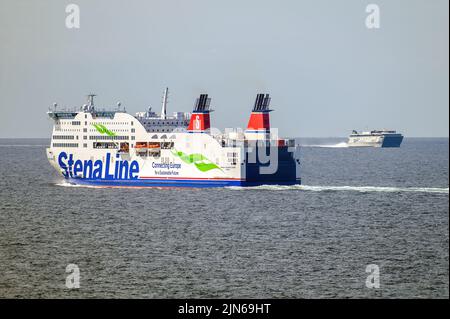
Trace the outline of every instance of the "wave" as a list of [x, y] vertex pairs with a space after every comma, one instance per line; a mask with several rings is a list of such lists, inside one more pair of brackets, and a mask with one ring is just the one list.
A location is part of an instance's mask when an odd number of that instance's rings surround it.
[[288, 186], [280, 185], [260, 185], [262, 186], [248, 187], [227, 187], [228, 189], [237, 190], [266, 190], [281, 191], [296, 190], [317, 192], [328, 191], [349, 191], [366, 193], [371, 192], [407, 192], [426, 193], [430, 193], [449, 194], [449, 188], [425, 187], [396, 187], [364, 186], [320, 186], [298, 185], [292, 185]]
[[71, 183], [66, 181], [60, 181], [55, 183], [56, 186], [67, 187], [85, 188], [100, 188], [97, 186], [87, 185], [83, 185]]
[[158, 189], [179, 189], [182, 187], [159, 187], [161, 186], [156, 187], [150, 186], [152, 187], [146, 186], [125, 186], [117, 185], [119, 186], [113, 185], [94, 185], [78, 184], [72, 183], [65, 181], [60, 181], [62, 182], [57, 182], [53, 184], [56, 186], [64, 187], [77, 188], [84, 188], [105, 189], [131, 189], [135, 190], [140, 189], [151, 189], [149, 188]]
[[333, 144], [326, 144], [308, 145], [301, 145], [301, 147], [310, 147], [327, 148], [347, 148], [348, 146], [349, 145], [345, 142], [339, 142], [341, 143]]
[[[320, 186], [298, 185], [262, 185], [260, 186], [247, 187], [235, 186], [224, 187], [225, 189], [234, 190], [259, 190], [282, 191], [309, 191], [314, 192], [345, 191], [365, 193], [376, 192], [389, 192], [393, 193], [398, 192], [430, 193], [445, 194], [449, 194], [449, 188], [425, 187], [398, 187], [366, 186]], [[142, 188], [149, 188], [147, 187], [119, 186], [84, 185], [74, 184], [66, 181], [56, 182], [55, 186], [85, 188], [135, 188], [133, 189]], [[156, 187], [154, 188], [171, 189], [171, 188]]]

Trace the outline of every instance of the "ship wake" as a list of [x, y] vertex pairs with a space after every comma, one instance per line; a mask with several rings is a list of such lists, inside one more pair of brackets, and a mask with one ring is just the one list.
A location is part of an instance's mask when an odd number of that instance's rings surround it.
[[300, 145], [303, 147], [310, 147], [327, 148], [347, 148], [348, 146], [349, 145], [345, 142], [339, 142], [341, 143], [331, 144], [327, 144], [309, 145]]
[[425, 187], [391, 187], [369, 186], [320, 186], [298, 185], [285, 186], [281, 185], [261, 185], [263, 186], [247, 187], [228, 187], [228, 189], [237, 190], [261, 190], [284, 191], [295, 190], [299, 191], [322, 192], [341, 192], [339, 191], [356, 192], [365, 193], [378, 192], [397, 193], [401, 192], [428, 193], [449, 194], [449, 188]]
[[71, 183], [64, 180], [65, 181], [56, 182], [55, 184], [56, 186], [67, 187], [84, 188], [101, 188], [97, 186], [85, 185], [83, 185]]
[[[426, 193], [445, 194], [449, 194], [449, 188], [431, 187], [399, 187], [367, 186], [321, 186], [299, 185], [262, 185], [260, 186], [247, 187], [233, 186], [225, 187], [225, 189], [236, 191], [244, 190], [247, 191], [257, 190], [280, 191], [296, 191], [319, 192], [349, 192], [370, 193], [374, 192], [397, 193], [409, 192], [412, 193]], [[131, 187], [115, 186], [117, 187], [105, 186], [81, 185], [70, 183], [66, 181], [63, 181], [55, 183], [56, 186], [69, 187], [94, 188], [149, 188], [147, 187]], [[165, 189], [170, 189], [173, 187], [168, 187]], [[154, 187], [163, 189], [163, 187]]]

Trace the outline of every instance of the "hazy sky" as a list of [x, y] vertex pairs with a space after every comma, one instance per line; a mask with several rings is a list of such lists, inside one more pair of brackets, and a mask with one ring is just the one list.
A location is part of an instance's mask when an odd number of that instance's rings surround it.
[[[311, 137], [346, 136], [354, 129], [389, 128], [400, 130], [407, 136], [449, 136], [449, 101], [448, 0], [341, 0], [270, 1], [200, 0], [95, 0], [0, 0], [0, 137], [50, 137], [52, 123], [44, 113], [54, 101], [61, 106], [79, 106], [85, 103], [85, 94], [92, 92], [98, 93], [96, 106], [114, 106], [119, 99], [131, 114], [151, 106], [159, 112], [162, 92], [165, 85], [170, 88], [169, 111], [191, 111], [196, 95], [206, 91], [212, 98], [212, 125], [218, 127], [245, 127], [257, 92], [269, 92], [272, 97], [271, 123], [285, 136]], [[368, 29], [365, 24], [366, 6], [370, 3], [377, 3], [381, 10], [381, 29]], [[81, 10], [80, 29], [66, 29], [66, 4], [77, 3]]]

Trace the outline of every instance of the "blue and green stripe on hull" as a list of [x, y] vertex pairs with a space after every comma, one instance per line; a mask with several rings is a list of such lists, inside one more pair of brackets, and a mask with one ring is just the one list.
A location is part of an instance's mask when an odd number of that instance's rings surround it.
[[301, 180], [299, 179], [274, 181], [263, 180], [259, 181], [254, 180], [250, 181], [239, 179], [223, 179], [179, 178], [155, 178], [124, 179], [117, 180], [113, 179], [94, 179], [72, 178], [68, 178], [67, 181], [74, 184], [79, 185], [107, 187], [178, 187], [182, 188], [186, 187], [201, 188], [223, 187], [236, 186], [248, 187], [266, 185], [297, 185], [301, 184]]

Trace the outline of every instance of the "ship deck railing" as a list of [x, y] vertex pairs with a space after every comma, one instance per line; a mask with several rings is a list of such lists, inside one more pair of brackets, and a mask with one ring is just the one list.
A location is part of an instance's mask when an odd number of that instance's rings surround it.
[[[78, 113], [83, 112], [83, 108], [65, 108], [67, 109], [57, 110], [48, 110], [47, 114], [52, 118], [57, 119], [67, 119], [74, 118]], [[116, 113], [123, 113], [126, 111], [122, 110], [109, 110], [105, 108], [100, 108], [102, 109], [95, 109], [92, 111], [86, 111], [92, 114], [95, 119], [95, 117], [106, 118], [113, 118]]]

